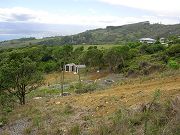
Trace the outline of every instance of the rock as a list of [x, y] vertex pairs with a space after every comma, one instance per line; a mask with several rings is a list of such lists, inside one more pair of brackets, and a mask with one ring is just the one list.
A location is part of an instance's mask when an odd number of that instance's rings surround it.
[[0, 127], [3, 127], [4, 126], [3, 122], [0, 122]]
[[153, 104], [149, 103], [140, 103], [142, 104], [137, 104], [130, 107], [134, 112], [144, 112], [148, 110], [149, 109], [151, 111], [157, 111], [161, 110], [161, 105], [157, 103], [151, 103]]
[[68, 92], [63, 92], [65, 93], [59, 95], [63, 96], [67, 96], [72, 95]]
[[37, 97], [33, 98], [33, 99], [37, 100], [43, 98], [41, 97]]
[[54, 103], [57, 104], [57, 105], [61, 103], [59, 102]]
[[114, 83], [114, 80], [109, 79], [105, 79], [107, 80], [104, 80], [106, 84], [110, 84]]

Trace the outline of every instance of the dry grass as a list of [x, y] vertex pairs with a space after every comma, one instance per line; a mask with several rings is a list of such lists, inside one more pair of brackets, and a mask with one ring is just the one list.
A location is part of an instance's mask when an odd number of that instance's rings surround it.
[[130, 106], [136, 104], [147, 102], [150, 100], [153, 92], [158, 89], [161, 90], [162, 96], [162, 100], [166, 98], [169, 98], [175, 95], [180, 93], [180, 76], [175, 76], [177, 77], [170, 77], [162, 78], [157, 80], [155, 79], [142, 82], [139, 80], [133, 81], [130, 83], [118, 86], [115, 86], [112, 88], [102, 91], [95, 92], [90, 94], [86, 94], [67, 97], [57, 99], [53, 99], [48, 103], [52, 104], [54, 102], [59, 102], [63, 105], [65, 100], [65, 102], [75, 106], [84, 107], [93, 110], [95, 110], [95, 115], [98, 116], [103, 116], [114, 112], [122, 105]]
[[[68, 129], [72, 126], [72, 132], [79, 132], [79, 125], [85, 131], [90, 131], [98, 127], [95, 127], [102, 122], [101, 120], [110, 116], [115, 112], [121, 107], [124, 106], [129, 107], [137, 104], [149, 102], [152, 98], [153, 92], [158, 89], [161, 90], [161, 100], [173, 97], [178, 94], [180, 94], [180, 77], [178, 73], [177, 75], [155, 78], [141, 79], [143, 78], [127, 80], [117, 85], [102, 91], [96, 91], [92, 93], [88, 93], [80, 95], [73, 94], [73, 95], [65, 97], [44, 97], [38, 100], [30, 99], [25, 106], [17, 106], [15, 110], [9, 114], [9, 123], [12, 123], [19, 119], [27, 118], [32, 123], [22, 131], [27, 133], [33, 131], [39, 134], [53, 134], [68, 133]], [[54, 73], [47, 76], [46, 81], [53, 83], [55, 83], [59, 75]], [[66, 78], [72, 81], [76, 79], [76, 75], [68, 73], [66, 73]], [[91, 75], [87, 76], [92, 79], [98, 79], [98, 77], [105, 77], [99, 75], [95, 73]], [[105, 131], [104, 127], [100, 127]]]

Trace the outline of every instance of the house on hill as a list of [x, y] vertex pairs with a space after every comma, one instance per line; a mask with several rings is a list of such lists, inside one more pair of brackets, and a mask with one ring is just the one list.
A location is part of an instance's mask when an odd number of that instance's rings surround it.
[[152, 44], [156, 42], [156, 40], [151, 38], [142, 38], [138, 40], [142, 43], [145, 43]]
[[73, 63], [69, 63], [71, 64], [66, 64], [65, 67], [65, 72], [74, 72], [76, 74], [80, 71], [78, 70], [84, 68], [87, 66], [83, 65], [77, 65]]

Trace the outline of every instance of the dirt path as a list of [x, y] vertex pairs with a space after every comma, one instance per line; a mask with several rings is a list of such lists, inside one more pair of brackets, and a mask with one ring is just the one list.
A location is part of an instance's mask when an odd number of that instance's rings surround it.
[[124, 85], [116, 86], [113, 88], [101, 91], [79, 95], [74, 96], [74, 95], [67, 97], [60, 98], [56, 99], [52, 99], [49, 103], [50, 104], [57, 102], [61, 103], [58, 105], [69, 104], [73, 106], [77, 106], [80, 108], [85, 108], [89, 109], [94, 112], [95, 117], [96, 116], [103, 116], [112, 113], [116, 110], [121, 106], [129, 106], [150, 101], [155, 90], [159, 89], [161, 92], [161, 100], [168, 98], [175, 95], [180, 94], [180, 76], [175, 76], [177, 77], [168, 77], [159, 79], [155, 79], [142, 82], [140, 81], [133, 81], [129, 83]]

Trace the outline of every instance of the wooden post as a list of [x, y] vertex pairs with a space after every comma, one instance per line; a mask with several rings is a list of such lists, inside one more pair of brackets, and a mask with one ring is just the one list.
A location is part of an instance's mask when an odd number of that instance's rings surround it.
[[65, 66], [63, 62], [61, 70], [61, 96], [63, 96], [64, 86], [64, 66]]
[[77, 66], [77, 70], [79, 79], [79, 83], [81, 84], [80, 71]]

